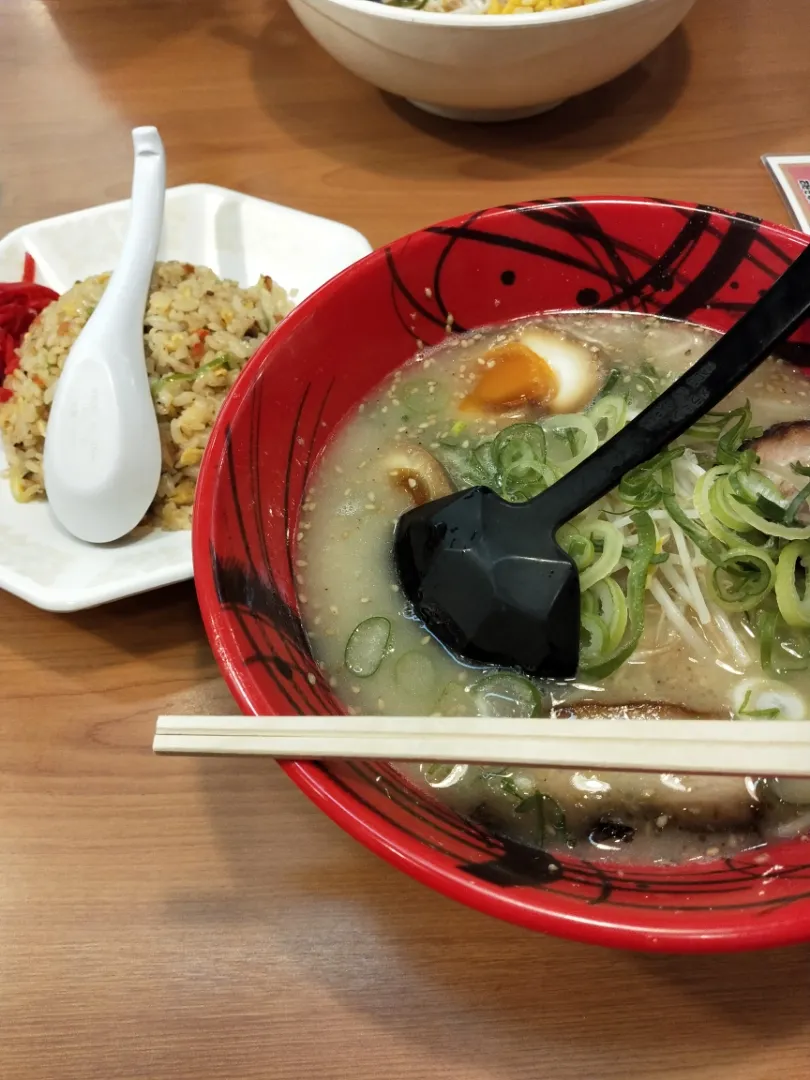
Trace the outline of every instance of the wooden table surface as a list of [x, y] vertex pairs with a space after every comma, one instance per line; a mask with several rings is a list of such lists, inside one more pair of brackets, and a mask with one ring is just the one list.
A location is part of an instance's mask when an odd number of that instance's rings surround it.
[[[247, 761], [155, 760], [149, 747], [157, 713], [233, 709], [205, 639], [190, 584], [74, 616], [55, 616], [0, 595], [0, 1079], [5, 1080], [350, 1080], [432, 1077], [441, 1080], [686, 1080], [792, 1080], [810, 1075], [810, 950], [693, 959], [615, 953], [531, 935], [453, 904], [381, 863], [318, 813], [273, 764]], [[0, 235], [22, 223], [126, 195], [131, 125], [157, 123], [167, 144], [170, 184], [207, 181], [346, 221], [377, 245], [423, 224], [496, 202], [562, 194], [635, 193], [707, 201], [785, 221], [786, 213], [759, 160], [761, 153], [810, 151], [810, 4], [805, 0], [700, 0], [685, 25], [649, 61], [611, 85], [533, 121], [491, 128], [448, 124], [386, 98], [340, 69], [310, 41], [280, 0], [0, 0]]]

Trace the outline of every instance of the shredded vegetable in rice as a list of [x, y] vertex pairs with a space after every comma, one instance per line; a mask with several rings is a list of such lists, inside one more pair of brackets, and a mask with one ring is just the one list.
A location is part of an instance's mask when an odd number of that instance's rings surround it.
[[[231, 281], [219, 279], [210, 269], [179, 262], [156, 263], [144, 319], [145, 356], [161, 435], [163, 465], [158, 492], [145, 524], [173, 530], [190, 528], [195, 489], [200, 462], [217, 413], [248, 358], [291, 307], [286, 291], [266, 276], [246, 290]], [[58, 378], [70, 348], [97, 305], [110, 275], [102, 274], [77, 283], [38, 313], [16, 352], [16, 363], [7, 366], [0, 407], [0, 425], [8, 467], [8, 478], [14, 498], [21, 503], [44, 497], [43, 452], [47, 421]]]

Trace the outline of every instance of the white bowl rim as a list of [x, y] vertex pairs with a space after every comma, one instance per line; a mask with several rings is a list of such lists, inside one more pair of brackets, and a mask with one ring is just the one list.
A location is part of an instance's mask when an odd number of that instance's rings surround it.
[[[487, 28], [501, 28], [532, 25], [537, 26], [597, 18], [621, 10], [656, 2], [663, 0], [600, 0], [583, 6], [523, 14], [494, 15], [442, 13], [399, 7], [377, 0], [324, 0], [328, 3], [374, 17], [409, 23], [482, 29]], [[308, 0], [298, 0], [304, 4]]]

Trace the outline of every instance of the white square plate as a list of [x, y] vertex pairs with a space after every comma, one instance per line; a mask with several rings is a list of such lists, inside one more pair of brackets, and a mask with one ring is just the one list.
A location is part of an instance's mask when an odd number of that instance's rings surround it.
[[[159, 258], [209, 266], [216, 274], [248, 286], [266, 272], [299, 300], [372, 249], [363, 236], [345, 225], [215, 186], [196, 184], [168, 189]], [[62, 612], [80, 610], [193, 577], [190, 532], [156, 532], [104, 546], [87, 545], [69, 536], [56, 524], [46, 503], [18, 504], [13, 500], [7, 483], [0, 478], [0, 587], [43, 609]], [[61, 293], [76, 281], [114, 267], [126, 232], [129, 200], [76, 212], [24, 226], [0, 240], [0, 281], [19, 281], [26, 251], [36, 260], [37, 280]], [[0, 448], [0, 470], [6, 465]]]

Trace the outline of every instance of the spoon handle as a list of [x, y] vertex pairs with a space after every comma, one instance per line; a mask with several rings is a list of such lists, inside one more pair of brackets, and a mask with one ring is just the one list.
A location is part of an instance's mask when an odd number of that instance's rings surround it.
[[810, 314], [810, 249], [808, 245], [761, 299], [680, 378], [666, 390], [621, 431], [549, 489], [532, 500], [544, 522], [557, 526], [572, 518], [613, 490], [627, 472], [649, 460], [688, 430], [697, 420], [721, 401], [771, 354], [773, 348], [792, 333]]
[[165, 152], [158, 130], [154, 127], [139, 127], [132, 130], [134, 161], [129, 225], [118, 262], [95, 312], [94, 328], [102, 325], [115, 307], [116, 332], [120, 333], [120, 319], [131, 318], [138, 326], [142, 325], [148, 290], [155, 262], [163, 217], [165, 197]]

